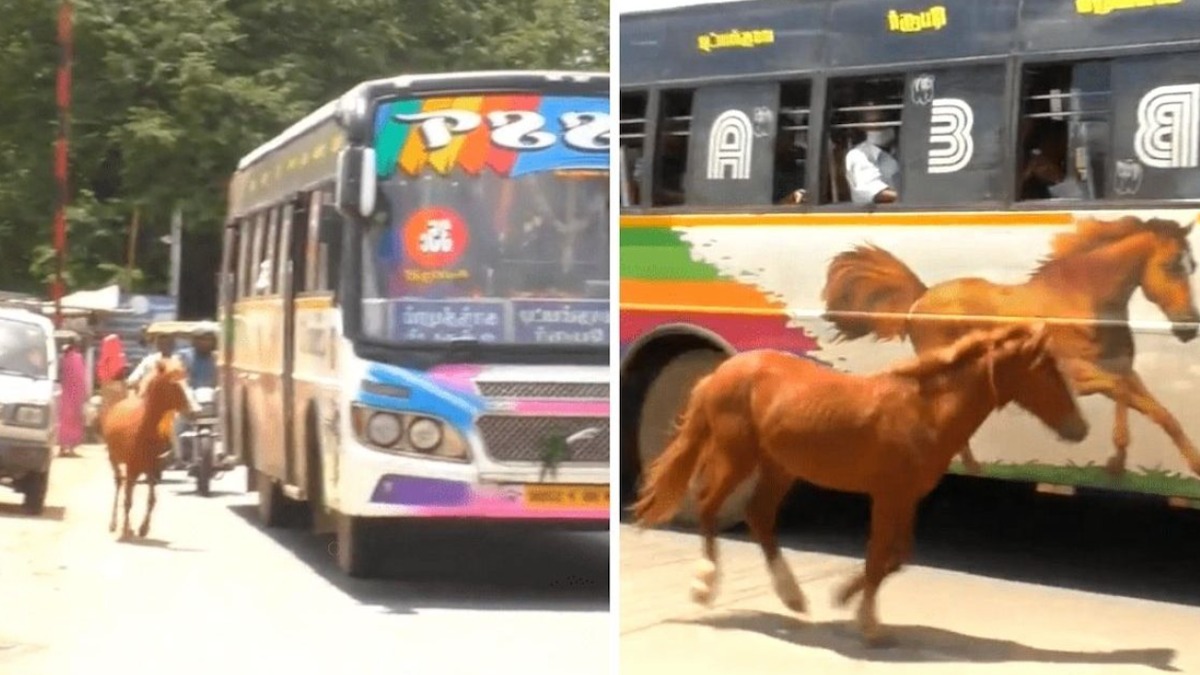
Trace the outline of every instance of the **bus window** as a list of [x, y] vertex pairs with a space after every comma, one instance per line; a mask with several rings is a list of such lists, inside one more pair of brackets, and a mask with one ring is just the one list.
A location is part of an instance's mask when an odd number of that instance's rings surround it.
[[253, 221], [249, 218], [241, 218], [237, 222], [239, 244], [236, 265], [237, 287], [235, 293], [235, 298], [240, 299], [250, 294], [248, 278], [248, 270], [251, 245], [253, 238]]
[[279, 212], [278, 208], [272, 208], [268, 213], [267, 228], [263, 240], [263, 251], [258, 263], [258, 270], [256, 276], [256, 295], [270, 295], [275, 292], [274, 283], [275, 255], [279, 226]]
[[684, 181], [686, 175], [688, 147], [690, 133], [692, 100], [693, 92], [689, 90], [661, 92], [660, 107], [652, 204], [656, 206], [663, 206], [683, 204], [685, 200]]
[[309, 195], [308, 231], [305, 255], [306, 265], [306, 290], [311, 293], [322, 293], [331, 291], [333, 287], [329, 278], [329, 257], [328, 244], [320, 241], [320, 217], [322, 204], [332, 204], [334, 197], [332, 190], [327, 187], [313, 192]]
[[642, 174], [645, 135], [646, 131], [647, 96], [646, 92], [630, 92], [621, 94], [620, 105], [620, 128], [619, 135], [621, 168], [621, 206], [626, 207], [641, 204], [640, 186]]
[[287, 271], [290, 267], [292, 240], [294, 229], [294, 208], [292, 202], [287, 202], [283, 207], [279, 225], [274, 257], [275, 263], [275, 291], [281, 295], [285, 292]]
[[228, 305], [237, 298], [240, 280], [238, 265], [238, 253], [241, 249], [239, 240], [240, 230], [240, 222], [236, 222], [225, 227], [220, 270], [221, 274], [218, 282], [219, 296], [218, 300], [221, 311], [225, 311]]
[[1101, 199], [1104, 195], [1105, 169], [1108, 154], [1110, 89], [1109, 80], [1110, 64], [1104, 60], [1068, 64], [1052, 64], [1027, 67], [1022, 74], [1023, 92], [1017, 185], [1018, 200], [1073, 199]]
[[778, 204], [800, 204], [806, 201], [805, 187], [808, 152], [808, 135], [810, 112], [810, 85], [806, 82], [786, 82], [781, 85], [779, 112], [777, 120], [776, 146], [772, 202]]
[[309, 200], [307, 194], [301, 194], [294, 204], [294, 211], [290, 220], [292, 233], [289, 257], [293, 262], [293, 277], [292, 282], [295, 295], [299, 295], [307, 291], [308, 275], [307, 253]]
[[248, 270], [249, 295], [254, 296], [263, 295], [263, 290], [261, 281], [261, 265], [265, 244], [265, 235], [268, 227], [266, 213], [260, 212], [254, 216], [254, 239], [251, 257], [249, 261]]
[[903, 108], [904, 77], [888, 76], [831, 81], [829, 88], [830, 112], [830, 132], [826, 141], [826, 166], [822, 181], [822, 203], [884, 203], [898, 201], [900, 168], [896, 155], [901, 131], [901, 115]]

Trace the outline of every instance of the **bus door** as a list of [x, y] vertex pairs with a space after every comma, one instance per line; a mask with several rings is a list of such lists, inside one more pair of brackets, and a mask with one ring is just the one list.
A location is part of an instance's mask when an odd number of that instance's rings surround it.
[[279, 251], [279, 285], [282, 301], [283, 336], [282, 341], [281, 409], [279, 419], [282, 423], [284, 443], [285, 483], [292, 486], [300, 485], [301, 468], [298, 464], [300, 451], [297, 447], [299, 440], [295, 432], [295, 340], [296, 324], [295, 320], [297, 288], [296, 269], [304, 267], [296, 263], [297, 241], [301, 246], [305, 227], [304, 207], [296, 208], [292, 202], [284, 206]]
[[240, 277], [237, 273], [238, 261], [240, 221], [235, 221], [225, 226], [223, 242], [221, 268], [218, 284], [219, 289], [217, 318], [220, 326], [220, 348], [217, 353], [219, 367], [218, 372], [220, 416], [222, 427], [219, 432], [227, 447], [234, 447], [234, 427], [231, 423], [231, 412], [235, 410], [234, 403], [235, 390], [233, 374], [233, 352], [235, 341], [233, 331], [233, 303], [237, 295], [237, 290]]

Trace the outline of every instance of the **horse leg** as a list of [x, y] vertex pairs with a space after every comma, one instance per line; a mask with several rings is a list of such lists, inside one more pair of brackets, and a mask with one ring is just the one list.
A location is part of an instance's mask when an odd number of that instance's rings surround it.
[[146, 537], [149, 531], [152, 513], [156, 503], [156, 492], [157, 472], [153, 470], [147, 471], [147, 486], [148, 490], [147, 509], [142, 522], [138, 531], [138, 536], [142, 538]]
[[139, 473], [126, 464], [126, 474], [124, 480], [124, 493], [123, 524], [121, 538], [124, 539], [132, 538], [133, 533], [130, 524], [130, 513], [132, 505], [133, 495]]
[[778, 510], [793, 481], [783, 470], [774, 463], [764, 462], [761, 468], [759, 482], [746, 508], [746, 521], [753, 535], [759, 543], [771, 574], [774, 590], [785, 606], [797, 613], [806, 613], [806, 599], [792, 572], [781, 554], [775, 529]]
[[114, 491], [110, 521], [109, 532], [115, 532], [117, 524], [117, 511], [122, 481], [120, 465], [116, 460], [109, 459], [113, 470], [115, 487]]
[[1120, 477], [1126, 469], [1127, 455], [1127, 450], [1131, 440], [1129, 427], [1128, 414], [1129, 406], [1128, 399], [1123, 392], [1115, 400], [1115, 407], [1112, 437], [1115, 451], [1106, 463], [1106, 470], [1114, 477]]
[[915, 501], [892, 496], [875, 495], [873, 499], [870, 531], [862, 590], [862, 599], [857, 612], [857, 624], [867, 644], [876, 644], [888, 636], [878, 620], [877, 603], [877, 593], [883, 581], [888, 575], [897, 570], [910, 553], [916, 506]]
[[[709, 461], [704, 464], [709, 472], [709, 480], [704, 483], [697, 500], [699, 507], [698, 518], [700, 532], [703, 538], [703, 556], [698, 563], [691, 589], [691, 599], [699, 604], [709, 606], [715, 598], [719, 572], [717, 557], [717, 515], [724, 501], [749, 474], [741, 475], [728, 462]], [[711, 455], [712, 445], [705, 454]]]
[[1200, 454], [1185, 433], [1178, 421], [1148, 390], [1138, 375], [1132, 372], [1126, 375], [1126, 382], [1130, 395], [1129, 405], [1148, 417], [1163, 429], [1173, 441], [1193, 473], [1200, 475]]

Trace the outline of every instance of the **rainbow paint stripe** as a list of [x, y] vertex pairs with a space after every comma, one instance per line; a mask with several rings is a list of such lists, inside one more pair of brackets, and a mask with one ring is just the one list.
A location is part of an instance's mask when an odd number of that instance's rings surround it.
[[620, 350], [623, 357], [636, 340], [662, 326], [674, 324], [688, 324], [706, 329], [723, 338], [737, 351], [765, 348], [779, 349], [812, 358], [820, 351], [817, 341], [801, 327], [792, 325], [784, 303], [768, 296], [757, 287], [726, 278], [713, 265], [696, 259], [678, 231], [669, 227], [635, 228], [622, 222], [620, 233], [621, 306], [620, 313]]
[[[398, 169], [414, 177], [427, 167], [443, 175], [457, 168], [476, 176], [486, 167], [499, 175], [514, 177], [540, 171], [571, 169], [607, 170], [609, 162], [608, 147], [595, 151], [584, 151], [564, 144], [559, 121], [564, 113], [579, 112], [609, 114], [610, 104], [607, 97], [556, 97], [531, 94], [446, 97], [400, 100], [387, 103], [378, 108], [375, 121], [375, 142], [378, 175], [383, 178], [391, 176]], [[546, 123], [542, 129], [555, 135], [555, 143], [549, 147], [526, 151], [506, 148], [493, 142], [493, 130], [485, 118], [490, 112], [536, 112]], [[486, 120], [468, 133], [454, 136], [449, 145], [430, 151], [417, 125], [396, 121], [395, 116], [437, 112], [445, 110], [469, 111], [483, 116]]]

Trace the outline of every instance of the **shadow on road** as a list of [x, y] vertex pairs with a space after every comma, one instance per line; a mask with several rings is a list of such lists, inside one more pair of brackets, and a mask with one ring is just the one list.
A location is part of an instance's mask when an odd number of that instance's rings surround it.
[[120, 544], [149, 548], [156, 548], [176, 552], [182, 552], [191, 553], [202, 552], [202, 549], [187, 547], [175, 546], [170, 541], [149, 537], [141, 538], [134, 537], [130, 538], [117, 538], [115, 541]]
[[43, 512], [39, 515], [31, 515], [26, 513], [21, 504], [0, 503], [0, 516], [5, 517], [9, 517], [60, 522], [64, 520], [66, 512], [65, 507], [49, 505], [45, 506]]
[[[1195, 572], [1200, 553], [1200, 511], [1167, 507], [1162, 500], [1118, 493], [1097, 492], [1068, 497], [1036, 493], [1030, 485], [950, 476], [922, 503], [917, 526], [913, 564], [991, 577], [1113, 595], [1200, 606], [1200, 575]], [[798, 483], [779, 515], [781, 545], [796, 552], [810, 551], [861, 558], [865, 555], [870, 502], [863, 496], [822, 490]], [[732, 539], [751, 541], [744, 524], [722, 536]], [[623, 522], [631, 522], [623, 510]]]
[[255, 506], [237, 505], [228, 508], [301, 560], [337, 588], [362, 603], [386, 608], [389, 612], [407, 614], [428, 608], [518, 611], [527, 610], [599, 612], [609, 609], [609, 538], [607, 532], [586, 533], [544, 532], [511, 529], [495, 525], [466, 525], [448, 522], [435, 528], [404, 529], [383, 546], [385, 578], [364, 580], [348, 577], [337, 567], [333, 535], [315, 535], [305, 531], [264, 528], [259, 521]]
[[916, 625], [886, 625], [893, 643], [887, 647], [869, 647], [863, 642], [855, 625], [848, 621], [808, 623], [791, 616], [767, 612], [745, 610], [690, 620], [676, 620], [671, 623], [706, 625], [721, 630], [749, 631], [799, 646], [828, 650], [854, 660], [897, 663], [946, 662], [996, 663], [1027, 662], [1077, 664], [1142, 665], [1162, 671], [1181, 672], [1171, 664], [1176, 655], [1175, 650], [1166, 648], [1130, 649], [1107, 651], [1073, 651], [1035, 648], [1015, 641], [986, 638], [938, 628]]

